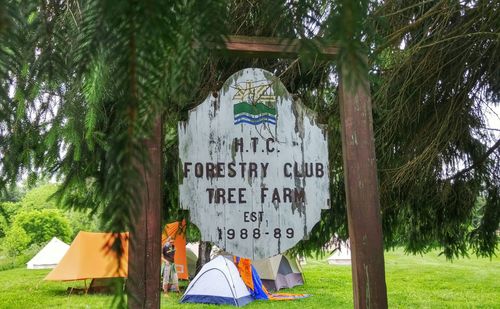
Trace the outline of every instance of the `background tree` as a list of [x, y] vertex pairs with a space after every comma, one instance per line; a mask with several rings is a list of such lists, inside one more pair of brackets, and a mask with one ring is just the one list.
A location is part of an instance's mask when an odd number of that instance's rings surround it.
[[[375, 122], [379, 162], [385, 237], [388, 245], [404, 244], [409, 252], [423, 252], [435, 247], [441, 247], [447, 257], [467, 255], [470, 249], [478, 255], [493, 255], [498, 245], [497, 231], [500, 219], [500, 140], [486, 125], [485, 114], [499, 104], [500, 93], [498, 68], [500, 64], [500, 3], [492, 1], [405, 1], [403, 8], [400, 1], [386, 1], [373, 15], [384, 43], [378, 45], [373, 58], [374, 74]], [[479, 212], [475, 210], [476, 200], [484, 195], [486, 202]], [[481, 221], [472, 224], [480, 212]]]
[[24, 196], [21, 197], [19, 201], [19, 207], [23, 210], [37, 210], [54, 208], [58, 208], [56, 201], [53, 197], [54, 193], [58, 190], [58, 184], [42, 182], [27, 190]]
[[15, 225], [8, 231], [5, 238], [2, 243], [2, 244], [9, 256], [16, 256], [20, 254], [29, 247], [29, 243], [31, 242], [31, 239], [24, 229], [18, 225]]
[[[24, 213], [34, 214], [34, 211], [39, 211], [49, 210], [54, 211], [63, 218], [63, 221], [68, 223], [70, 227], [71, 233], [65, 241], [70, 242], [74, 238], [79, 231], [96, 231], [100, 230], [100, 220], [98, 215], [90, 213], [88, 209], [68, 209], [64, 202], [57, 203], [54, 196], [59, 189], [59, 185], [52, 183], [43, 182], [30, 189], [26, 190], [25, 194], [19, 198], [19, 201], [15, 203], [11, 202], [6, 202], [0, 203], [0, 239], [4, 236], [7, 231], [13, 224], [19, 214]], [[32, 237], [33, 242], [39, 245], [43, 243], [46, 237], [43, 239]], [[67, 198], [71, 198], [70, 193]], [[47, 237], [53, 238], [48, 235]]]
[[57, 237], [67, 243], [71, 242], [72, 231], [68, 221], [63, 215], [62, 212], [56, 209], [46, 209], [42, 210], [33, 210], [19, 213], [14, 219], [12, 229], [22, 228], [30, 238], [28, 245], [35, 244], [42, 244], [48, 241], [53, 237]]

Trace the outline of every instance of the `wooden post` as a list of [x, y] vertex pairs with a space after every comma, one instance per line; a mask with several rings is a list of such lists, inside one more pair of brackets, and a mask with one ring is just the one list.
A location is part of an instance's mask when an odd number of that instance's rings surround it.
[[163, 138], [161, 117], [158, 117], [153, 127], [152, 136], [144, 142], [149, 158], [149, 163], [145, 166], [141, 164], [139, 168], [143, 184], [143, 190], [137, 193], [141, 195], [141, 205], [138, 217], [134, 219], [134, 231], [130, 233], [129, 260], [129, 267], [127, 287], [128, 295], [128, 308], [138, 309], [139, 308], [160, 308], [160, 297], [161, 293], [160, 286], [161, 252], [161, 214], [163, 175], [162, 163], [163, 159], [162, 152], [162, 144]]
[[346, 69], [343, 65], [340, 80], [340, 110], [341, 116], [343, 159], [350, 242], [352, 255], [352, 272], [354, 303], [354, 308], [387, 308], [387, 293], [386, 289], [382, 231], [374, 139], [371, 101], [369, 83], [366, 75], [356, 86], [342, 84], [342, 76], [345, 76]]

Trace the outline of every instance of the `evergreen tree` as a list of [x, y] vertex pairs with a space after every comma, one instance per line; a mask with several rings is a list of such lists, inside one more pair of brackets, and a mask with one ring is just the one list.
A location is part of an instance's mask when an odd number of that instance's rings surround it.
[[[400, 1], [387, 1], [374, 14], [379, 32], [383, 37], [374, 59], [375, 121], [386, 244], [404, 244], [409, 252], [422, 252], [434, 247], [440, 247], [448, 258], [468, 254], [470, 248], [478, 255], [493, 255], [498, 245], [497, 231], [500, 219], [500, 141], [485, 124], [485, 113], [495, 106], [499, 107], [500, 89], [500, 36], [500, 3], [492, 1], [405, 1], [403, 8]], [[476, 212], [476, 200], [482, 196], [486, 201], [485, 206]], [[481, 221], [474, 220], [479, 212]]]
[[[291, 92], [320, 114], [330, 131], [331, 189], [332, 205], [301, 250], [312, 250], [328, 241], [334, 233], [347, 237], [343, 176], [339, 133], [340, 127], [336, 88], [338, 67], [349, 66], [351, 74], [346, 77], [347, 84], [355, 84], [360, 72], [370, 68], [374, 101], [374, 116], [384, 230], [387, 245], [403, 245], [411, 252], [422, 252], [434, 247], [442, 248], [447, 257], [465, 255], [471, 247], [479, 255], [493, 255], [498, 245], [500, 174], [499, 141], [490, 139], [484, 124], [484, 111], [488, 104], [499, 105], [499, 4], [494, 1], [345, 1], [171, 1], [167, 4], [162, 1], [25, 1], [3, 0], [0, 8], [0, 190], [26, 172], [58, 175], [64, 182], [60, 196], [76, 206], [84, 204], [100, 209], [110, 231], [128, 230], [138, 204], [136, 192], [142, 185], [137, 179], [136, 162], [145, 162], [142, 141], [149, 136], [154, 118], [166, 114], [166, 199], [170, 217], [177, 217], [176, 152], [176, 122], [211, 91], [216, 90], [232, 72], [247, 66], [260, 66], [279, 76]], [[299, 60], [229, 58], [208, 54], [207, 41], [217, 45], [227, 33], [233, 34], [301, 38], [320, 37], [323, 43], [335, 43], [341, 48], [337, 66], [315, 59], [315, 45], [304, 49]], [[473, 209], [479, 195], [484, 196], [486, 203], [479, 213]], [[368, 68], [363, 60], [363, 53], [369, 53]]]

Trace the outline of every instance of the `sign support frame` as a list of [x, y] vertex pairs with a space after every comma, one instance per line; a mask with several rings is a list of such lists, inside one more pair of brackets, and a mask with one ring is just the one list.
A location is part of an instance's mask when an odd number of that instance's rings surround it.
[[[352, 253], [352, 272], [354, 308], [387, 308], [387, 301], [381, 217], [374, 140], [369, 82], [367, 74], [363, 75], [358, 87], [345, 87], [343, 81], [347, 68], [341, 67], [339, 84], [342, 132], [342, 143], [350, 241]], [[141, 193], [142, 201], [140, 206], [141, 214], [134, 223], [136, 232], [131, 235], [129, 257], [129, 277], [136, 281], [131, 288], [131, 294], [136, 295], [136, 299], [129, 301], [129, 308], [159, 308], [160, 302], [159, 282], [160, 270], [159, 260], [160, 256], [161, 205], [162, 197], [162, 146], [161, 121], [156, 121], [153, 136], [146, 143], [151, 166], [141, 174], [147, 184]], [[232, 56], [247, 56], [259, 58], [269, 57], [276, 58], [296, 58], [303, 52], [310, 52], [311, 46], [319, 49], [318, 58], [328, 60], [336, 59], [339, 49], [334, 45], [323, 47], [318, 40], [283, 39], [263, 37], [227, 36], [222, 45], [214, 45], [213, 49]]]

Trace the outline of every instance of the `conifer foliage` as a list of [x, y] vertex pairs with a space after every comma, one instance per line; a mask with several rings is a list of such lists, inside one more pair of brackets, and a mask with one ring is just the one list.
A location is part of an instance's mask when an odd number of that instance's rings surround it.
[[78, 203], [72, 197], [65, 202], [97, 208], [105, 204], [104, 211], [109, 230], [118, 231], [129, 230], [137, 199], [136, 193], [141, 184], [137, 180], [134, 162], [145, 162], [141, 141], [148, 136], [153, 120], [165, 111], [168, 104], [185, 101], [182, 96], [195, 85], [197, 75], [193, 73], [204, 54], [203, 49], [193, 50], [193, 42], [216, 42], [221, 36], [226, 7], [220, 1], [170, 1], [167, 6], [163, 1], [19, 1], [7, 1], [2, 6], [0, 73], [1, 77], [0, 148], [1, 164], [0, 189], [26, 172], [56, 174], [63, 178], [62, 198], [68, 197], [70, 192], [83, 191], [70, 197], [80, 196]]
[[[106, 224], [103, 229], [113, 232], [132, 231], [132, 219], [137, 216], [140, 197], [138, 193], [143, 186], [138, 175], [138, 164], [147, 163], [143, 142], [150, 134], [153, 120], [164, 113], [170, 105], [186, 101], [185, 96], [196, 86], [197, 76], [195, 70], [206, 54], [203, 42], [218, 42], [223, 31], [226, 7], [222, 1], [114, 1], [110, 0], [82, 1], [3, 1], [0, 6], [0, 175], [0, 190], [27, 172], [34, 177], [41, 173], [59, 176], [62, 184], [58, 197], [67, 205], [75, 207], [90, 207], [95, 213], [99, 209]], [[194, 42], [201, 42], [199, 50], [192, 48]], [[118, 306], [123, 306], [124, 298], [119, 298]], [[121, 248], [118, 242], [113, 248]]]
[[[500, 217], [500, 135], [487, 125], [485, 114], [499, 106], [500, 92], [500, 3], [496, 1], [387, 1], [374, 14], [377, 20], [378, 33], [385, 38], [378, 48], [375, 94], [375, 122], [384, 218], [386, 244], [405, 244], [410, 252], [421, 252], [433, 247], [441, 247], [448, 258], [467, 255], [471, 250], [480, 255], [493, 255], [498, 245], [498, 232]], [[491, 114], [500, 122], [499, 114]], [[481, 196], [486, 202], [477, 203]]]
[[[439, 246], [449, 258], [464, 255], [472, 248], [478, 254], [493, 255], [498, 245], [497, 231], [500, 218], [499, 141], [492, 138], [484, 122], [487, 105], [498, 105], [500, 54], [499, 32], [500, 8], [496, 1], [375, 1], [325, 0], [277, 1], [140, 1], [136, 0], [34, 1], [0, 0], [0, 190], [25, 173], [59, 175], [63, 183], [60, 197], [70, 205], [101, 208], [108, 229], [116, 232], [129, 230], [138, 202], [137, 190], [141, 187], [133, 162], [145, 162], [143, 144], [157, 115], [165, 114], [166, 206], [172, 216], [177, 216], [176, 141], [176, 123], [191, 108], [220, 86], [229, 75], [244, 67], [259, 66], [279, 76], [290, 91], [318, 113], [329, 129], [332, 207], [313, 231], [310, 240], [301, 244], [300, 250], [310, 251], [327, 242], [334, 233], [347, 238], [347, 231], [337, 97], [337, 67], [350, 67], [347, 83], [355, 83], [357, 74], [369, 69], [371, 74], [377, 154], [386, 245], [403, 245], [411, 252], [420, 252]], [[232, 34], [294, 38], [320, 37], [323, 43], [336, 43], [340, 48], [339, 65], [317, 61], [314, 46], [302, 53], [299, 60], [230, 58], [208, 54], [207, 42], [218, 43], [228, 33]], [[363, 60], [363, 53], [370, 55], [367, 65]], [[476, 206], [480, 195], [485, 204]]]

